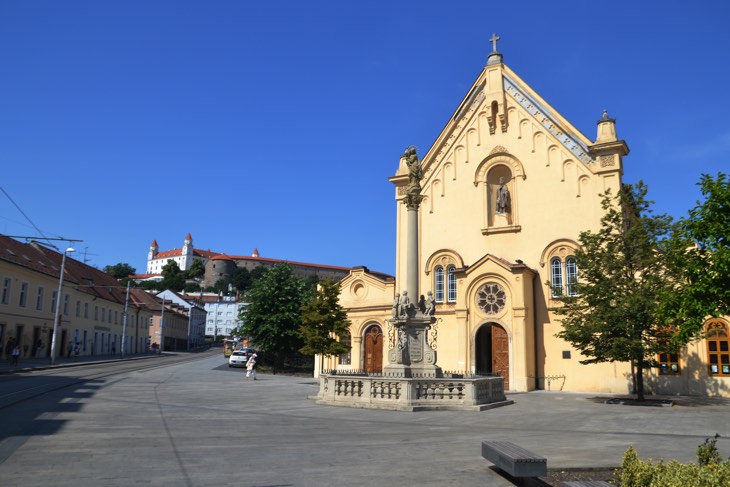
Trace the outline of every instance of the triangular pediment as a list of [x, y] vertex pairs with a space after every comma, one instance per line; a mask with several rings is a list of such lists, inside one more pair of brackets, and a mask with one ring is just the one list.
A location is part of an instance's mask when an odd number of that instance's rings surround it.
[[466, 278], [474, 274], [481, 274], [487, 271], [510, 274], [521, 274], [526, 272], [530, 274], [535, 274], [532, 270], [522, 262], [512, 262], [495, 256], [491, 254], [487, 254], [465, 269], [461, 270]]
[[[444, 180], [449, 176], [456, 180], [456, 172], [476, 166], [490, 155], [496, 152], [513, 155], [516, 161], [541, 163], [560, 167], [567, 162], [578, 167], [581, 175], [600, 171], [605, 164], [597, 164], [594, 143], [584, 135], [553, 108], [516, 74], [504, 64], [499, 63], [486, 66], [477, 78], [448, 121], [437, 139], [421, 160], [424, 174], [422, 185], [425, 191], [436, 178]], [[392, 180], [398, 187], [406, 182], [407, 168], [401, 160], [401, 165]]]

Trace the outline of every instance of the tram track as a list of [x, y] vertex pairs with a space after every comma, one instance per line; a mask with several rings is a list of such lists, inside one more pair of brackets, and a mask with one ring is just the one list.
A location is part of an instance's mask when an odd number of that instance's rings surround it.
[[8, 375], [0, 376], [0, 410], [8, 408], [53, 392], [112, 377], [126, 374], [167, 367], [209, 358], [211, 353], [197, 353], [193, 354], [176, 354], [108, 361], [81, 363], [70, 366], [28, 370]]

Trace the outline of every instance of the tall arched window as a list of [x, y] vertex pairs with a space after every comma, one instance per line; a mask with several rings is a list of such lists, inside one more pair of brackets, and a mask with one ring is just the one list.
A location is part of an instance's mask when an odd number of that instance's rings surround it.
[[562, 292], [563, 286], [562, 263], [560, 258], [556, 257], [551, 260], [551, 279], [552, 297], [561, 297], [563, 293]]
[[436, 302], [440, 303], [444, 302], [444, 268], [440, 266], [435, 268], [434, 273], [434, 291], [435, 295], [434, 298]]
[[578, 296], [578, 269], [576, 260], [574, 256], [569, 256], [564, 261], [559, 257], [552, 258], [550, 262], [551, 281], [551, 294], [553, 298], [558, 298], [564, 296]]
[[708, 322], [706, 326], [707, 337], [706, 339], [707, 345], [709, 372], [710, 375], [730, 376], [730, 335], [728, 332], [728, 326], [723, 320], [717, 319], [713, 319]]
[[447, 287], [448, 293], [447, 298], [448, 302], [456, 302], [456, 278], [455, 274], [456, 268], [454, 265], [449, 265], [447, 268]]
[[351, 333], [347, 332], [339, 338], [340, 343], [348, 348], [347, 352], [343, 353], [339, 355], [339, 365], [351, 365]]
[[577, 265], [575, 257], [571, 256], [566, 259], [566, 294], [569, 296], [576, 296], [578, 293], [577, 285], [578, 271]]

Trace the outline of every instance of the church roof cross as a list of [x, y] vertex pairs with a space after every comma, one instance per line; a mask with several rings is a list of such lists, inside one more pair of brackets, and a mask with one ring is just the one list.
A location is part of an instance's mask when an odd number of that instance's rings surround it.
[[497, 40], [498, 42], [501, 38], [495, 33], [493, 33], [493, 35], [489, 40], [493, 45], [493, 51], [491, 52], [498, 52], [497, 49]]

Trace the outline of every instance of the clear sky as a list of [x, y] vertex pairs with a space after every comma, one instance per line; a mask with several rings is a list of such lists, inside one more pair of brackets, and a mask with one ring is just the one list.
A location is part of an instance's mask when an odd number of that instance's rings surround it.
[[[380, 272], [395, 272], [395, 190], [387, 178], [395, 173], [401, 152], [411, 144], [424, 156], [485, 64], [491, 48], [489, 37], [498, 32], [504, 62], [592, 141], [596, 139], [596, 122], [606, 108], [632, 151], [625, 160], [625, 182], [646, 181], [657, 211], [682, 217], [700, 196], [696, 184], [702, 173], [730, 172], [730, 3], [722, 1], [557, 1], [300, 1], [133, 1], [37, 1], [5, 0], [0, 2], [0, 186], [45, 235], [81, 239], [74, 257], [100, 267], [125, 261], [144, 273], [149, 245], [154, 238], [163, 250], [181, 247], [186, 233], [192, 233], [195, 247], [246, 256], [257, 247], [262, 257], [344, 266], [365, 265]], [[0, 193], [0, 234], [40, 236], [7, 196]]]

